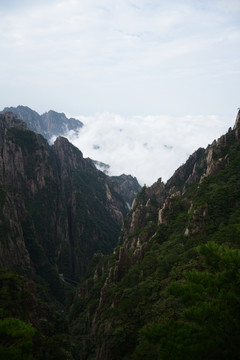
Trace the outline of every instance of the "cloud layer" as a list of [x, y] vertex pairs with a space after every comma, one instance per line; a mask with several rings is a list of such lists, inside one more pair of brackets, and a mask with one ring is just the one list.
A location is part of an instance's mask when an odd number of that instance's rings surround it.
[[[73, 139], [85, 155], [110, 164], [114, 173], [126, 172], [137, 176], [141, 182], [149, 184], [161, 176], [165, 181], [180, 164], [199, 146], [205, 146], [227, 129], [239, 106], [240, 56], [240, 0], [167, 0], [37, 0], [0, 0], [0, 25], [1, 53], [0, 62], [1, 92], [0, 107], [26, 105], [42, 113], [50, 109], [71, 114], [94, 115], [81, 118], [85, 125], [78, 139]], [[191, 114], [203, 116], [185, 116]], [[217, 114], [213, 118], [208, 114]]]
[[240, 29], [239, 25], [240, 5], [239, 0], [199, 0], [195, 1], [181, 0], [162, 1], [156, 0], [80, 0], [48, 0], [31, 1], [1, 0], [0, 5], [1, 22], [0, 27], [1, 45], [0, 74], [4, 91], [1, 97], [2, 107], [13, 105], [24, 104], [43, 112], [51, 108], [64, 112], [90, 114], [107, 111], [123, 114], [169, 114], [174, 115], [219, 113], [226, 115], [238, 106], [238, 89], [240, 70]]
[[95, 160], [98, 160], [110, 165], [112, 175], [131, 174], [137, 177], [140, 183], [150, 185], [160, 177], [166, 181], [180, 165], [186, 161], [189, 155], [200, 147], [205, 147], [215, 139], [226, 132], [224, 124], [215, 116], [200, 116], [196, 117], [192, 116], [180, 117], [179, 118], [162, 116], [149, 116], [143, 117], [139, 116], [125, 117], [119, 115], [108, 113], [101, 113], [90, 117], [82, 116], [78, 117], [85, 125], [81, 130], [78, 138], [72, 133], [67, 134], [68, 139], [83, 152], [84, 157], [89, 157]]

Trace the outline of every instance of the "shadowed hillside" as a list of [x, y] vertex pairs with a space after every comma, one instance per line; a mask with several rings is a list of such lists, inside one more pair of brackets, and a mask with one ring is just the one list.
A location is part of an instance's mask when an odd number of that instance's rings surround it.
[[71, 311], [72, 331], [79, 346], [80, 358], [104, 360], [131, 359], [238, 359], [240, 307], [239, 279], [240, 269], [240, 134], [240, 111], [234, 127], [206, 149], [199, 149], [176, 171], [171, 179], [165, 184], [160, 179], [149, 188], [144, 187], [138, 195], [123, 225], [119, 245], [110, 256], [96, 255], [84, 281], [79, 287]]

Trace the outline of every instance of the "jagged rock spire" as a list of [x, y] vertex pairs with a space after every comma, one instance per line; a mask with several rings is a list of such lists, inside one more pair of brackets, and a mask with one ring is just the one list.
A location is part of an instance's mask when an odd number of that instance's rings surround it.
[[239, 127], [240, 127], [240, 108], [238, 108], [238, 112], [235, 123], [234, 128], [234, 130]]

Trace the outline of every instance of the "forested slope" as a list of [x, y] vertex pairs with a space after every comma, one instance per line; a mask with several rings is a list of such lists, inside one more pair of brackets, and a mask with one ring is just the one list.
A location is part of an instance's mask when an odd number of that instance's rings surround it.
[[90, 159], [84, 159], [82, 153], [65, 139], [59, 136], [52, 146], [40, 135], [29, 130], [24, 122], [11, 113], [0, 114], [0, 265], [2, 269], [0, 275], [0, 359], [71, 359], [72, 353], [71, 341], [68, 335], [67, 312], [74, 289], [72, 285], [78, 283], [86, 270], [87, 264], [95, 252], [111, 253], [117, 242], [122, 221], [127, 211], [127, 207], [119, 189], [104, 173], [98, 171]]
[[240, 295], [239, 291], [240, 265], [240, 127], [239, 114], [233, 129], [205, 149], [200, 149], [193, 154], [183, 166], [178, 169], [170, 180], [165, 184], [160, 180], [148, 188], [144, 187], [135, 200], [132, 209], [128, 214], [123, 227], [119, 245], [111, 256], [96, 255], [86, 279], [79, 288], [71, 312], [72, 332], [79, 344], [80, 359], [116, 360], [121, 359], [239, 359], [240, 323]]

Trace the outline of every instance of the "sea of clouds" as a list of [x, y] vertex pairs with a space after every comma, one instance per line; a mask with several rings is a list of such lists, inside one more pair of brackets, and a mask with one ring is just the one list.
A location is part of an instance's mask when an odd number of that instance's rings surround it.
[[190, 115], [183, 117], [159, 116], [136, 116], [126, 117], [110, 113], [101, 113], [90, 116], [74, 116], [84, 123], [84, 127], [80, 131], [78, 135], [74, 132], [69, 132], [66, 136], [69, 140], [83, 152], [83, 156], [106, 163], [110, 165], [110, 175], [130, 174], [136, 176], [141, 185], [145, 184], [149, 186], [153, 183], [160, 177], [166, 182], [177, 168], [184, 163], [191, 154], [200, 147], [205, 147], [228, 130], [223, 122], [216, 116], [194, 116]]

